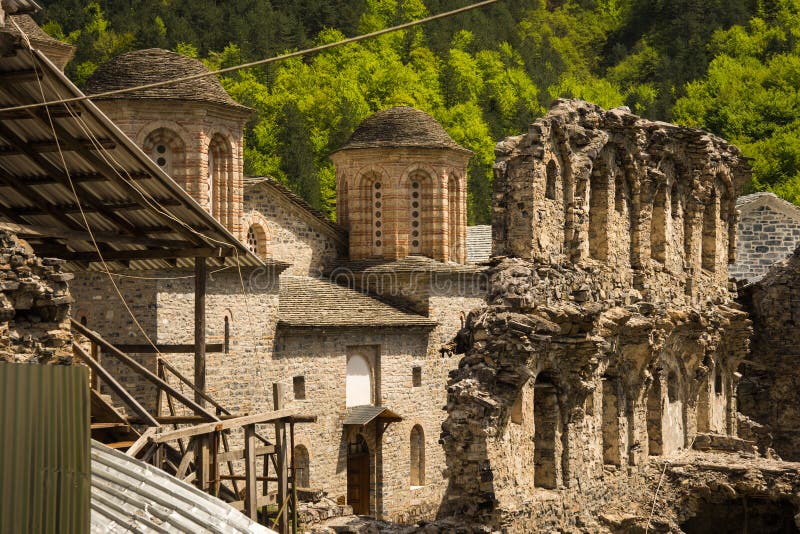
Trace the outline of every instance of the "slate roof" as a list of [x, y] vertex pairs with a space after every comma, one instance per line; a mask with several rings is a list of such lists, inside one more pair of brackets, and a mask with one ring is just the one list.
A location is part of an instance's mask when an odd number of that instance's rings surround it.
[[281, 276], [280, 281], [280, 290], [278, 320], [278, 326], [302, 327], [434, 327], [437, 323], [429, 318], [399, 309], [360, 292], [320, 279], [307, 277]]
[[762, 206], [768, 206], [794, 219], [800, 219], [800, 207], [785, 200], [770, 192], [759, 192], [738, 197], [736, 201], [736, 207], [740, 212], [745, 213]]
[[422, 148], [436, 148], [456, 150], [468, 153], [472, 152], [457, 144], [447, 133], [438, 121], [430, 115], [424, 112], [408, 106], [397, 106], [379, 112], [365, 119], [356, 129], [349, 140], [340, 150], [386, 147], [391, 148], [405, 147]]
[[279, 181], [270, 176], [254, 177], [249, 177], [245, 176], [243, 181], [245, 189], [261, 185], [269, 187], [301, 210], [306, 212], [321, 223], [330, 230], [335, 233], [336, 237], [345, 244], [347, 243], [347, 231], [342, 227], [332, 221], [321, 211], [308, 204], [305, 200]]
[[470, 263], [476, 263], [488, 261], [491, 256], [492, 246], [492, 227], [488, 225], [467, 226], [467, 236], [466, 240], [467, 252], [467, 261]]
[[91, 532], [101, 534], [131, 532], [162, 532], [187, 533], [210, 532], [237, 534], [275, 534], [271, 530], [254, 522], [226, 503], [156, 468], [92, 440], [91, 453], [92, 470], [91, 485]]
[[401, 421], [402, 417], [385, 407], [372, 405], [365, 405], [347, 408], [346, 416], [343, 425], [348, 425], [363, 426], [378, 418], [386, 419], [394, 421]]
[[[167, 50], [154, 48], [134, 51], [117, 56], [100, 66], [87, 81], [84, 89], [87, 94], [94, 94], [209, 72], [208, 68], [201, 61]], [[234, 101], [226, 91], [216, 76], [208, 76], [199, 79], [121, 94], [94, 98], [94, 100], [113, 99], [163, 99], [196, 101], [220, 104], [247, 112], [251, 110]]]
[[42, 43], [68, 50], [75, 48], [71, 45], [54, 38], [41, 29], [37, 23], [26, 13], [21, 15], [14, 15], [10, 16], [4, 29], [7, 33], [15, 34], [19, 33], [15, 25], [8, 21], [13, 21], [27, 36], [31, 40], [32, 44]]
[[426, 273], [440, 275], [462, 275], [477, 274], [483, 271], [483, 267], [469, 264], [443, 263], [424, 256], [409, 256], [398, 260], [370, 259], [354, 261], [342, 260], [334, 265], [329, 274], [333, 277], [344, 277], [350, 273], [367, 274], [408, 273]]

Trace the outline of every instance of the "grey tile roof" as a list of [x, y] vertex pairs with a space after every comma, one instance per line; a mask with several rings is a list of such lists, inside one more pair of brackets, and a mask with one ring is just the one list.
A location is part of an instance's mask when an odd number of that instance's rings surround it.
[[280, 299], [277, 325], [303, 327], [404, 327], [411, 326], [434, 327], [437, 323], [429, 318], [399, 309], [360, 292], [318, 278], [288, 276], [282, 276], [280, 282]]
[[492, 250], [492, 229], [490, 225], [477, 225], [467, 227], [467, 238], [466, 242], [467, 250], [467, 261], [470, 263], [477, 263], [489, 260]]
[[400, 416], [394, 412], [382, 406], [368, 405], [348, 407], [344, 423], [342, 424], [360, 426], [365, 425], [377, 418], [383, 418], [398, 421], [403, 420]]
[[762, 206], [768, 206], [794, 219], [800, 219], [800, 207], [779, 197], [773, 193], [769, 192], [759, 192], [738, 197], [736, 201], [736, 208], [743, 214]]
[[[208, 68], [201, 61], [167, 50], [155, 48], [132, 51], [119, 55], [99, 66], [87, 81], [85, 88], [87, 95], [153, 83], [209, 72]], [[127, 99], [163, 99], [199, 101], [220, 104], [246, 112], [250, 110], [234, 101], [226, 91], [216, 76], [208, 76], [199, 79], [100, 98]]]
[[194, 533], [211, 532], [237, 534], [275, 534], [271, 530], [254, 522], [226, 503], [160, 470], [97, 442], [93, 440], [91, 452], [92, 469], [91, 492], [91, 533], [154, 532]]
[[349, 140], [340, 150], [387, 147], [392, 148], [404, 147], [425, 148], [442, 148], [472, 153], [454, 141], [435, 118], [424, 112], [408, 106], [397, 106], [379, 112], [366, 118], [356, 129]]

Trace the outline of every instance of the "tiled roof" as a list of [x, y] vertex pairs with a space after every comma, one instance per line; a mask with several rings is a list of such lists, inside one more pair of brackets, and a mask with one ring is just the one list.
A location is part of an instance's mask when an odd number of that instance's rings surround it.
[[736, 208], [744, 214], [756, 208], [763, 206], [768, 206], [794, 219], [800, 219], [800, 207], [785, 200], [770, 192], [759, 192], [738, 197], [736, 201]]
[[394, 421], [401, 421], [402, 417], [385, 407], [372, 405], [349, 407], [343, 424], [347, 425], [364, 426], [377, 418], [388, 419]]
[[340, 150], [386, 147], [393, 148], [402, 147], [425, 148], [442, 148], [467, 152], [471, 152], [456, 143], [448, 134], [435, 118], [424, 112], [408, 106], [397, 106], [379, 112], [366, 118], [356, 129], [349, 140]]
[[245, 189], [261, 185], [267, 186], [282, 196], [301, 210], [306, 212], [321, 223], [330, 230], [345, 244], [347, 243], [347, 231], [342, 227], [332, 221], [321, 211], [308, 204], [305, 200], [283, 184], [270, 176], [252, 177], [245, 176], [243, 181]]
[[381, 259], [374, 259], [354, 261], [344, 260], [335, 265], [329, 274], [338, 278], [353, 273], [363, 274], [394, 273], [425, 273], [441, 275], [451, 275], [474, 274], [481, 273], [485, 269], [479, 266], [467, 264], [443, 263], [424, 256], [410, 256], [401, 259], [389, 261]]
[[477, 263], [490, 260], [492, 248], [492, 227], [488, 225], [467, 226], [467, 238], [466, 242], [467, 250], [467, 261], [470, 263]]
[[[88, 79], [85, 88], [87, 94], [99, 93], [169, 80], [187, 76], [209, 72], [208, 68], [200, 61], [168, 50], [154, 48], [128, 52], [115, 57], [100, 66]], [[219, 104], [249, 112], [250, 110], [234, 101], [226, 91], [216, 76], [207, 76], [187, 82], [183, 82], [100, 98], [129, 99], [162, 99], [200, 101]]]
[[187, 533], [212, 532], [235, 534], [275, 534], [271, 530], [254, 522], [226, 503], [156, 468], [92, 440], [91, 455], [92, 466], [91, 487], [91, 533], [156, 532]]
[[321, 279], [306, 277], [281, 276], [280, 297], [278, 319], [278, 325], [305, 327], [349, 327], [412, 326], [433, 327], [438, 323], [426, 317], [398, 309], [377, 299], [362, 293]]

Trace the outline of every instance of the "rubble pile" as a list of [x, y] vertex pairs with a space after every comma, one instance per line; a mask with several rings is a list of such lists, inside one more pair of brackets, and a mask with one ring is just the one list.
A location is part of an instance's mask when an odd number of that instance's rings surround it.
[[72, 301], [67, 283], [74, 275], [61, 272], [61, 260], [38, 258], [24, 241], [5, 231], [0, 231], [0, 361], [24, 363], [69, 363], [71, 359], [71, 338], [69, 320], [70, 305]]

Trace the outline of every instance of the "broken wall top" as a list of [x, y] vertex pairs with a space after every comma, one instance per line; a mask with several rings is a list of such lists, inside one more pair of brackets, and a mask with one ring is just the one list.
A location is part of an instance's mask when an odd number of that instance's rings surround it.
[[661, 296], [689, 295], [695, 300], [705, 297], [723, 297], [727, 290], [727, 265], [735, 259], [736, 210], [735, 200], [742, 185], [750, 179], [750, 169], [739, 149], [716, 136], [696, 129], [642, 119], [625, 108], [606, 109], [578, 100], [557, 100], [548, 115], [532, 123], [527, 134], [506, 139], [496, 146], [493, 216], [493, 253], [557, 264], [579, 264], [610, 271], [639, 290], [667, 289]]

